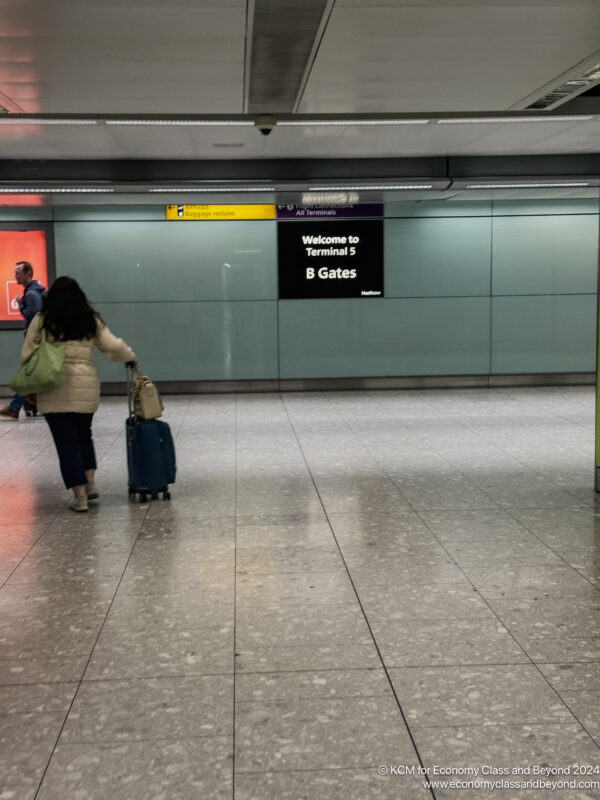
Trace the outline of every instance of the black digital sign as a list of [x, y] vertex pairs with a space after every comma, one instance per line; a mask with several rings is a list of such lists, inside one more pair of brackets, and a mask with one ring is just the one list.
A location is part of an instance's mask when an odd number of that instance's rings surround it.
[[284, 299], [383, 297], [383, 220], [350, 220], [328, 221], [316, 220], [311, 222], [278, 221], [278, 253], [279, 297]]

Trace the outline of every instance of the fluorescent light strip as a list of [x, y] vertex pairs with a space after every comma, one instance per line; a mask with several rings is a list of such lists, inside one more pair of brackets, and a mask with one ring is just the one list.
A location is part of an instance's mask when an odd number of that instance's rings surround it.
[[115, 188], [68, 188], [42, 187], [22, 188], [4, 187], [0, 186], [0, 194], [36, 194], [59, 193], [110, 193], [115, 192]]
[[317, 192], [322, 191], [347, 191], [374, 190], [407, 190], [430, 189], [434, 188], [432, 184], [417, 184], [413, 185], [373, 185], [351, 186], [338, 186], [316, 187], [309, 187], [309, 191], [313, 191]]
[[208, 193], [241, 192], [271, 192], [275, 191], [275, 187], [223, 187], [205, 188], [175, 187], [162, 187], [160, 188], [152, 188], [148, 189], [149, 192], [160, 193], [197, 193], [201, 192]]
[[[588, 121], [594, 119], [594, 115], [560, 116], [548, 116], [448, 118], [434, 120], [417, 118], [412, 119], [308, 120], [283, 120], [277, 122], [277, 127], [300, 126], [379, 126], [402, 125], [425, 125], [431, 122], [438, 124], [494, 124], [503, 123]], [[16, 118], [11, 115], [0, 115], [0, 125], [19, 125], [34, 126], [57, 125], [92, 125], [105, 124], [111, 126], [161, 126], [184, 127], [192, 126], [207, 127], [253, 127], [256, 123], [252, 120], [233, 120], [155, 119], [67, 119], [34, 117]]]
[[93, 119], [66, 119], [44, 118], [16, 118], [9, 116], [0, 116], [0, 125], [32, 125], [36, 126], [43, 125], [97, 125], [99, 120]]
[[538, 188], [585, 187], [590, 186], [590, 182], [564, 182], [562, 183], [533, 183], [493, 184], [476, 184], [466, 185], [465, 189], [503, 189]]
[[292, 120], [278, 121], [277, 127], [290, 126], [367, 126], [390, 125], [422, 125], [427, 124], [432, 120], [428, 119], [387, 119], [357, 120], [350, 119], [346, 120]]
[[105, 125], [152, 126], [254, 126], [254, 121], [238, 120], [169, 120], [165, 119], [159, 120], [144, 120], [140, 119], [128, 120], [106, 119]]
[[535, 122], [588, 121], [594, 119], [594, 115], [562, 116], [554, 115], [556, 116], [504, 117], [457, 118], [438, 119], [435, 124], [462, 124], [485, 123], [524, 123]]

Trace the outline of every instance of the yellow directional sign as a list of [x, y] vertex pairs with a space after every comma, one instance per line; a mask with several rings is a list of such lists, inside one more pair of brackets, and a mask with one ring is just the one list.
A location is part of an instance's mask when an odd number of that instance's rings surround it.
[[211, 220], [215, 221], [222, 220], [245, 220], [276, 219], [276, 204], [262, 204], [210, 205], [199, 204], [195, 205], [166, 205], [166, 220]]

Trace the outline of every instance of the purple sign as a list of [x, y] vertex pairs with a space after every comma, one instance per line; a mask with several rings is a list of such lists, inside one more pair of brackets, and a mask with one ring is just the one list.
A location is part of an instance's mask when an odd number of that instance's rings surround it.
[[335, 219], [358, 218], [383, 218], [383, 204], [353, 204], [342, 206], [328, 206], [318, 205], [310, 206], [290, 204], [277, 206], [277, 220], [290, 220], [295, 219], [305, 221], [313, 219]]

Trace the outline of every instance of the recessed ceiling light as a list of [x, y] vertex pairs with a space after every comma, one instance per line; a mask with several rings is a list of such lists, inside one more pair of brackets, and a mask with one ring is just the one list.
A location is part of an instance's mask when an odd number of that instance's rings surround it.
[[367, 126], [390, 125], [423, 125], [429, 123], [431, 119], [416, 119], [349, 119], [343, 120], [339, 119], [329, 120], [324, 119], [316, 120], [288, 120], [278, 121], [277, 127], [290, 126]]
[[309, 191], [350, 191], [373, 190], [407, 190], [430, 189], [434, 188], [432, 184], [416, 184], [394, 185], [384, 185], [341, 186], [309, 187]]
[[21, 187], [17, 188], [11, 187], [0, 187], [0, 193], [5, 194], [21, 194], [74, 193], [110, 193], [115, 191], [115, 188], [101, 187]]
[[201, 193], [199, 192], [208, 193], [243, 192], [270, 192], [275, 191], [275, 187], [236, 187], [224, 186], [222, 187], [173, 187], [149, 188], [148, 191], [155, 193]]
[[153, 120], [145, 119], [106, 119], [106, 125], [135, 126], [253, 126], [255, 122], [244, 120], [205, 120], [183, 119], [157, 119]]
[[508, 117], [484, 117], [462, 118], [454, 118], [438, 119], [435, 124], [450, 124], [499, 123], [519, 123], [542, 122], [586, 121], [594, 119], [593, 115], [573, 115], [569, 116], [563, 115], [557, 115], [549, 116], [530, 116]]
[[474, 184], [466, 185], [465, 189], [506, 189], [529, 188], [548, 188], [571, 187], [583, 187], [590, 186], [590, 182], [557, 182], [553, 183], [547, 182], [545, 183], [507, 183], [485, 184]]
[[97, 125], [99, 120], [93, 119], [74, 119], [46, 118], [34, 118], [32, 117], [20, 118], [12, 116], [0, 116], [0, 125], [32, 125], [36, 126], [43, 125]]

